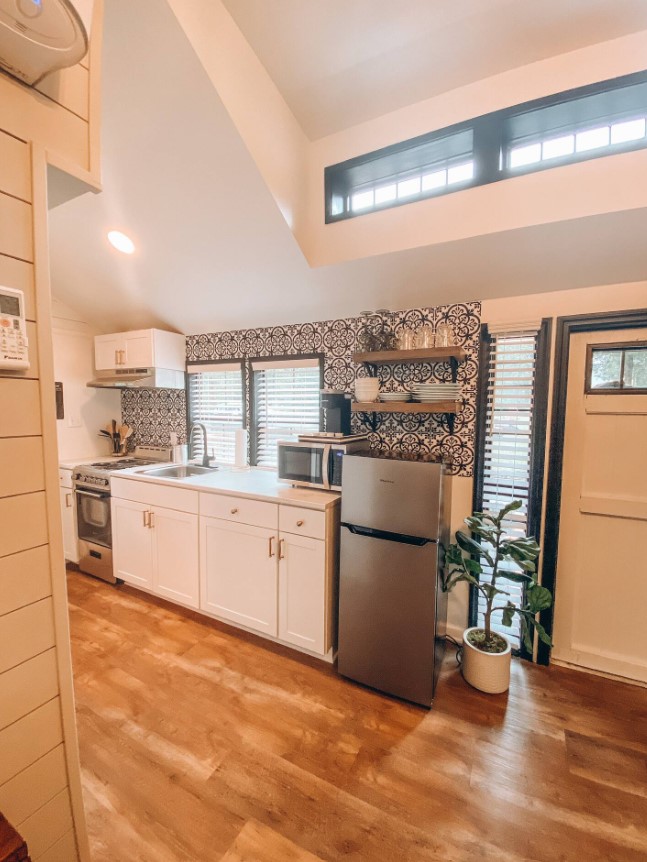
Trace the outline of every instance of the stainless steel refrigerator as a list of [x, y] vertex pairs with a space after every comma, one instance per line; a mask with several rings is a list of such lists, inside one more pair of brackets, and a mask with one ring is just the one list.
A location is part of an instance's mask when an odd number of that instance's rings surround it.
[[342, 675], [392, 695], [429, 707], [432, 703], [443, 654], [446, 629], [446, 596], [441, 587], [442, 548], [448, 537], [448, 517], [450, 505], [449, 480], [441, 464], [393, 460], [357, 454], [344, 456], [342, 480], [338, 661], [338, 670]]

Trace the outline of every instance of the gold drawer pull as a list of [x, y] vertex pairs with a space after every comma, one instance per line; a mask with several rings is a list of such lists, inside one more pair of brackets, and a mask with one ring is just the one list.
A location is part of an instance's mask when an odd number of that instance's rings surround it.
[[269, 557], [271, 558], [275, 556], [275, 553], [273, 548], [274, 536], [270, 536], [269, 539]]
[[302, 527], [304, 524], [304, 520], [297, 520], [296, 525], [298, 527]]
[[231, 514], [233, 515], [238, 513], [238, 508], [232, 508], [230, 511]]

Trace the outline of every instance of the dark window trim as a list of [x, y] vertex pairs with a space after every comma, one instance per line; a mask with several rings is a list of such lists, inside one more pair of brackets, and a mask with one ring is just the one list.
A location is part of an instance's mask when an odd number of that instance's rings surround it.
[[[640, 71], [542, 97], [482, 115], [364, 154], [324, 168], [325, 202], [325, 224], [333, 223], [449, 194], [514, 177], [647, 147], [645, 139], [616, 144], [582, 153], [552, 159], [548, 162], [513, 168], [499, 164], [500, 155], [508, 144], [505, 131], [505, 121], [516, 116], [581, 98], [647, 82], [647, 71]], [[429, 192], [425, 192], [354, 213], [350, 211], [334, 215], [332, 211], [332, 201], [334, 196], [346, 196], [352, 191], [342, 178], [353, 168], [427, 144], [469, 129], [473, 131], [474, 138], [472, 155], [475, 170], [473, 179]]]
[[[552, 320], [544, 317], [537, 335], [533, 403], [533, 417], [530, 447], [530, 477], [528, 501], [528, 535], [536, 537], [540, 535], [543, 503], [545, 459]], [[477, 414], [478, 418], [476, 430], [474, 476], [472, 507], [473, 511], [481, 511], [483, 501], [483, 467], [485, 455], [488, 384], [492, 337], [485, 323], [481, 329], [481, 336], [479, 352], [479, 375], [477, 387]], [[469, 598], [469, 626], [477, 625], [478, 615], [478, 595], [475, 588], [471, 586]], [[532, 660], [532, 654], [527, 651], [522, 640], [520, 649], [514, 652], [526, 660]]]
[[[565, 421], [570, 345], [570, 336], [575, 333], [637, 328], [647, 328], [647, 308], [627, 311], [579, 315], [558, 318], [556, 324], [556, 338], [554, 364], [554, 378], [548, 477], [546, 486], [547, 502], [544, 530], [543, 547], [542, 584], [555, 593], [561, 507], [561, 491], [564, 449]], [[554, 604], [540, 615], [540, 621], [550, 636], [553, 632], [554, 616]], [[550, 648], [540, 641], [538, 649], [538, 663], [548, 665], [550, 660]]]
[[[647, 394], [647, 388], [643, 387], [641, 388], [634, 387], [624, 388], [625, 352], [632, 349], [640, 349], [647, 350], [647, 341], [637, 342], [622, 342], [615, 344], [601, 344], [597, 345], [591, 344], [587, 345], [585, 376], [584, 390], [585, 394], [598, 395], [643, 395]], [[622, 358], [620, 376], [620, 386], [616, 388], [591, 388], [593, 351], [596, 349], [607, 351], [622, 351]]]

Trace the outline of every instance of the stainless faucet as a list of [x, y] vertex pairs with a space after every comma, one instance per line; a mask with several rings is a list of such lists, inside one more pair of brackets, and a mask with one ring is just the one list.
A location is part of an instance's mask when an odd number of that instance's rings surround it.
[[191, 423], [189, 434], [189, 458], [192, 458], [192, 445], [193, 433], [196, 428], [202, 430], [203, 444], [203, 448], [202, 467], [210, 467], [207, 443], [207, 431], [205, 425], [201, 423]]

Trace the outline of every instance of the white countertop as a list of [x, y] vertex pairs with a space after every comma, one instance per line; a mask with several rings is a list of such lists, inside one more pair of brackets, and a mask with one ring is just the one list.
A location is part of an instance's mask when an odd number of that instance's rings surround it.
[[112, 476], [133, 481], [163, 484], [167, 486], [262, 500], [313, 509], [324, 510], [336, 504], [341, 497], [340, 493], [306, 488], [296, 488], [278, 481], [276, 472], [264, 469], [250, 468], [245, 469], [226, 467], [222, 467], [211, 473], [179, 480], [148, 476], [144, 472], [156, 468], [149, 466], [120, 471]]

